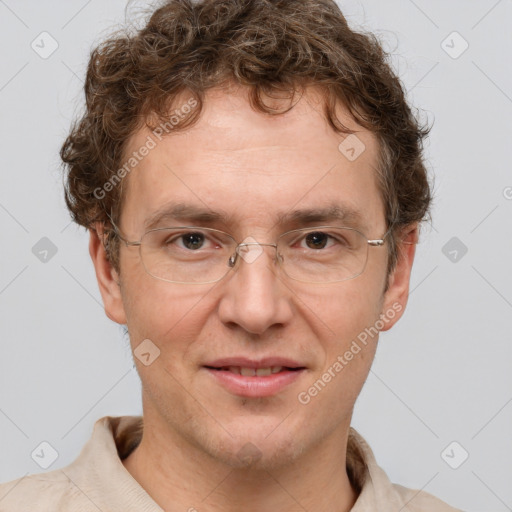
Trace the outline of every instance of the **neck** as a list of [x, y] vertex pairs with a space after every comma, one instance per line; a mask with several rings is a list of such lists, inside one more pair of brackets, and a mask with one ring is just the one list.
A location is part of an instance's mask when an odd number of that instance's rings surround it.
[[159, 506], [165, 510], [179, 510], [209, 512], [234, 512], [242, 509], [246, 512], [259, 512], [263, 510], [279, 510], [283, 512], [295, 512], [307, 510], [322, 510], [328, 512], [349, 512], [358, 496], [352, 487], [346, 471], [346, 453], [349, 425], [345, 426], [343, 432], [335, 431], [333, 435], [289, 465], [284, 464], [268, 469], [233, 468], [211, 457], [197, 447], [192, 445], [172, 431], [159, 428], [145, 417], [143, 435], [140, 444], [123, 462], [124, 466]]

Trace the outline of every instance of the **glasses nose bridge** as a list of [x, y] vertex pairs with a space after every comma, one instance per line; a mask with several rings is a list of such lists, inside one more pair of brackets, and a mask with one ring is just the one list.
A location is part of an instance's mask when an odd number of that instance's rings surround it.
[[269, 243], [249, 242], [242, 242], [237, 245], [237, 252], [241, 247], [250, 246], [269, 246], [273, 247], [277, 249], [277, 244], [275, 243]]
[[246, 247], [254, 246], [265, 247], [273, 247], [275, 251], [276, 257], [279, 257], [277, 252], [278, 248], [278, 243], [260, 243], [256, 241], [251, 241], [249, 242], [242, 242], [238, 244], [235, 248], [235, 252], [233, 254], [229, 259], [229, 266], [234, 267], [237, 262], [239, 257], [244, 260], [247, 258], [241, 254], [241, 250], [242, 250]]

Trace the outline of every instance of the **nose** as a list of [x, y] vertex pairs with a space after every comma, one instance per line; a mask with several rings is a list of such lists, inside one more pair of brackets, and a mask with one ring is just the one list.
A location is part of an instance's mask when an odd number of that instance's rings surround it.
[[218, 310], [220, 318], [223, 323], [232, 327], [236, 326], [252, 334], [262, 334], [272, 327], [283, 326], [289, 323], [293, 315], [290, 290], [282, 281], [277, 263], [275, 259], [275, 245], [269, 244], [248, 243], [239, 245], [236, 257], [229, 262], [236, 267], [225, 282]]

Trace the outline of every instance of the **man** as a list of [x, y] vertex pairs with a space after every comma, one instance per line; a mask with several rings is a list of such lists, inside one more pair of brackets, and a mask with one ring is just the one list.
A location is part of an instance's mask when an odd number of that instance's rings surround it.
[[0, 509], [4, 511], [267, 511], [455, 511], [429, 494], [390, 484], [364, 440], [350, 426], [353, 407], [373, 362], [379, 331], [391, 329], [405, 310], [419, 224], [428, 212], [430, 194], [420, 144], [427, 131], [415, 119], [376, 39], [351, 31], [332, 0], [170, 0], [154, 12], [146, 26], [137, 33], [115, 36], [92, 53], [85, 86], [87, 111], [73, 128], [60, 153], [67, 169], [66, 201], [76, 222], [90, 229], [90, 251], [108, 318], [126, 325], [142, 385], [143, 417], [104, 417], [96, 423], [94, 433], [76, 461], [65, 468], [0, 486]]

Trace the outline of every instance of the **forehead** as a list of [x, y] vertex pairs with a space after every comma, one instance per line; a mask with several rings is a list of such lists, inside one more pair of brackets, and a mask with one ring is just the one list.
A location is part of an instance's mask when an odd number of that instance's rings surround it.
[[[127, 147], [126, 159], [135, 153], [140, 155], [142, 146], [151, 147], [125, 179], [121, 223], [128, 232], [139, 233], [149, 221], [168, 209], [192, 209], [208, 211], [226, 228], [246, 223], [255, 228], [275, 226], [294, 218], [301, 219], [301, 210], [337, 209], [358, 214], [362, 223], [370, 229], [384, 226], [384, 208], [377, 185], [378, 144], [374, 136], [354, 123], [342, 107], [338, 106], [338, 119], [357, 133], [349, 137], [335, 132], [325, 118], [323, 96], [319, 90], [309, 89], [286, 114], [270, 115], [251, 108], [247, 88], [233, 86], [228, 89], [213, 89], [206, 94], [200, 118], [192, 127], [163, 136], [158, 132], [145, 128], [132, 136]], [[265, 99], [265, 103], [281, 109], [289, 105], [288, 101]], [[184, 93], [179, 100], [185, 105], [190, 98]], [[174, 104], [180, 110], [179, 101]]]

